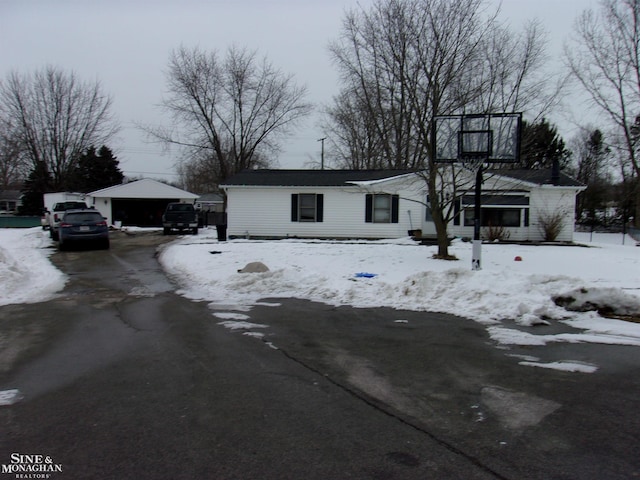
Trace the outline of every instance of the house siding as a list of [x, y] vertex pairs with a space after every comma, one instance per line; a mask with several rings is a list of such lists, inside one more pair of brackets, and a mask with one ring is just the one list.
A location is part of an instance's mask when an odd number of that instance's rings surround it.
[[[435, 226], [426, 213], [426, 184], [419, 176], [404, 175], [383, 179], [331, 186], [296, 186], [271, 183], [267, 186], [259, 183], [233, 183], [224, 186], [228, 200], [228, 237], [277, 238], [297, 237], [302, 238], [363, 238], [367, 239], [386, 238], [398, 238], [408, 236], [410, 230], [421, 229], [424, 236], [435, 236]], [[514, 208], [520, 211], [520, 227], [505, 227], [510, 241], [544, 241], [541, 225], [541, 219], [556, 212], [562, 211], [562, 227], [557, 241], [569, 241], [573, 240], [575, 195], [584, 187], [579, 185], [563, 186], [540, 184], [500, 174], [487, 174], [483, 187], [483, 196], [487, 196], [494, 208]], [[367, 220], [366, 198], [368, 194], [387, 194], [399, 196], [397, 223], [374, 223]], [[322, 222], [299, 222], [292, 219], [292, 194], [323, 194]], [[460, 214], [460, 225], [451, 220], [448, 226], [448, 235], [460, 237], [473, 237], [473, 226], [464, 226], [464, 218]], [[499, 195], [513, 196], [512, 202], [503, 204], [490, 197]], [[473, 195], [473, 186], [469, 189], [458, 190], [457, 195]], [[487, 238], [487, 227], [481, 229], [482, 238]], [[466, 186], [473, 185], [471, 176]], [[294, 177], [300, 173], [296, 171]]]
[[[575, 224], [574, 211], [575, 197], [579, 190], [574, 187], [540, 186], [501, 177], [489, 177], [483, 186], [483, 191], [501, 191], [508, 194], [521, 195], [529, 197], [529, 226], [525, 226], [522, 212], [526, 206], [521, 206], [521, 227], [505, 227], [510, 241], [530, 241], [537, 242], [545, 240], [542, 227], [543, 219], [559, 212], [562, 216], [562, 228], [556, 241], [572, 241]], [[448, 230], [450, 235], [460, 237], [473, 237], [473, 226], [463, 226], [463, 217], [461, 217], [460, 225], [449, 224]], [[486, 227], [481, 228], [481, 238], [486, 239]]]
[[[424, 207], [420, 204], [407, 199], [415, 197], [415, 192], [401, 189], [387, 188], [374, 192], [400, 195], [398, 210], [398, 223], [366, 223], [365, 218], [366, 193], [373, 193], [357, 187], [237, 187], [227, 189], [228, 203], [228, 237], [261, 237], [284, 238], [290, 237], [315, 238], [396, 238], [408, 235], [408, 230], [420, 227], [420, 220], [424, 214]], [[302, 193], [323, 194], [323, 222], [293, 222], [291, 216], [291, 195]]]
[[575, 189], [552, 189], [544, 188], [533, 190], [531, 193], [531, 216], [530, 231], [534, 241], [540, 241], [544, 240], [543, 226], [544, 219], [557, 214], [562, 216], [562, 227], [556, 241], [568, 242], [573, 240], [573, 235], [575, 228], [575, 218], [574, 203], [569, 200], [574, 199], [577, 193]]

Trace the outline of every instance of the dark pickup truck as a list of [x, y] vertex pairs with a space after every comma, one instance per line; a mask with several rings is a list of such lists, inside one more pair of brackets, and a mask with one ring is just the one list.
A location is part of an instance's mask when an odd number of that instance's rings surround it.
[[168, 234], [173, 230], [177, 230], [181, 232], [185, 230], [189, 230], [194, 234], [198, 234], [198, 216], [193, 204], [181, 203], [169, 203], [162, 217], [163, 228], [163, 232], [166, 236]]

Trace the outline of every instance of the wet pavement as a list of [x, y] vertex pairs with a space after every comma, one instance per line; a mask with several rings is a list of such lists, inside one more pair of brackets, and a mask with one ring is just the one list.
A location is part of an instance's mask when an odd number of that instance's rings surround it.
[[[634, 410], [640, 393], [640, 349], [622, 346], [557, 344], [544, 347], [500, 347], [489, 339], [485, 328], [469, 320], [442, 314], [339, 307], [292, 299], [267, 299], [242, 314], [263, 328], [227, 329], [220, 322], [241, 312], [182, 299], [155, 261], [157, 246], [171, 239], [156, 233], [131, 235], [114, 234], [111, 251], [89, 250], [55, 253], [51, 260], [70, 277], [59, 297], [44, 303], [0, 307], [0, 391], [19, 389], [24, 398], [11, 406], [0, 406], [0, 465], [12, 468], [12, 453], [45, 455], [64, 469], [49, 478], [366, 479], [530, 478], [603, 479], [640, 477], [638, 454], [640, 424]], [[520, 365], [522, 359], [532, 355], [544, 362], [572, 358], [599, 365], [595, 373], [566, 372]]]

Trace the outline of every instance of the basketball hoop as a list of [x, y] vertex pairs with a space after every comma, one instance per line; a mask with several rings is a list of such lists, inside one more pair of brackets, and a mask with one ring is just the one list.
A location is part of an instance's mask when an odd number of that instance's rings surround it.
[[522, 113], [498, 113], [496, 114], [470, 114], [435, 116], [432, 131], [433, 159], [434, 163], [457, 163], [464, 169], [476, 175], [474, 210], [474, 231], [472, 257], [472, 270], [481, 270], [481, 239], [480, 234], [481, 218], [481, 193], [483, 178], [483, 168], [484, 164], [507, 163], [516, 163], [520, 157], [520, 148]]

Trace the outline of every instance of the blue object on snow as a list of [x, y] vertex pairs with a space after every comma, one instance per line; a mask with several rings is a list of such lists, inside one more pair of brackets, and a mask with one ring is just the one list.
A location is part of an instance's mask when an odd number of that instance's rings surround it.
[[377, 276], [378, 274], [364, 272], [360, 272], [353, 275], [357, 278], [373, 278]]

